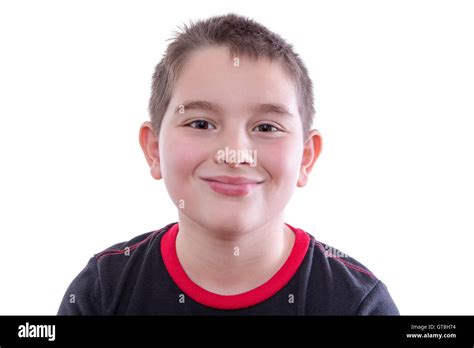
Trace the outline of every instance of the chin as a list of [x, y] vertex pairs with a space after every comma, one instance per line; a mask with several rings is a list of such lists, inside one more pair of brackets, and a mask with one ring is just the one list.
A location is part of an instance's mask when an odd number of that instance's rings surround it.
[[210, 222], [205, 224], [210, 227], [209, 228], [220, 232], [223, 234], [230, 234], [235, 235], [242, 234], [248, 232], [248, 230], [253, 229], [257, 222], [250, 218], [248, 214], [243, 216], [232, 214], [222, 214], [221, 216], [217, 216], [213, 215]]

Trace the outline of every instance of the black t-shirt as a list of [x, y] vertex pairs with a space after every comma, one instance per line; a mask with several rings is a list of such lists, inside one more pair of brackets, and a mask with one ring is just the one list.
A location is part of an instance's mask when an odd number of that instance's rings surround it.
[[210, 292], [196, 284], [187, 276], [178, 259], [175, 246], [176, 237], [179, 230], [179, 223], [172, 223], [161, 229], [140, 235], [127, 242], [116, 244], [93, 256], [67, 289], [57, 315], [230, 315], [400, 315], [384, 283], [378, 279], [364, 266], [354, 259], [316, 240], [311, 234], [287, 224], [295, 234], [295, 243], [287, 260], [271, 279], [254, 289], [244, 293], [226, 296]]

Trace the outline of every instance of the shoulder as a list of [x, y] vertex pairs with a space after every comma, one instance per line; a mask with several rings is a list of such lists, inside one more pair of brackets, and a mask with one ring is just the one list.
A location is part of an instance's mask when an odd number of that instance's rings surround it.
[[176, 223], [171, 223], [162, 228], [139, 235], [127, 241], [115, 244], [98, 253], [94, 254], [93, 258], [97, 268], [97, 272], [101, 280], [104, 290], [107, 290], [108, 286], [113, 289], [116, 283], [120, 281], [120, 278], [127, 278], [128, 282], [132, 276], [136, 275], [143, 264], [149, 261], [156, 261], [158, 253], [160, 253], [159, 242], [163, 234], [171, 228]]
[[58, 312], [59, 315], [96, 315], [107, 314], [108, 310], [118, 299], [117, 292], [120, 287], [133, 286], [132, 278], [136, 276], [143, 263], [150, 259], [156, 260], [156, 253], [160, 253], [157, 245], [161, 236], [176, 223], [172, 223], [160, 229], [142, 234], [124, 242], [117, 243], [93, 255], [88, 261], [85, 267], [74, 279], [69, 286], [64, 296]]
[[365, 288], [371, 288], [379, 280], [366, 266], [354, 258], [334, 247], [317, 240], [313, 236], [311, 239], [310, 246], [313, 256], [313, 264], [316, 262], [319, 271], [326, 272], [332, 281], [344, 281], [347, 285], [356, 284]]
[[309, 232], [310, 242], [307, 255], [311, 258], [311, 270], [308, 282], [308, 311], [314, 311], [318, 314], [340, 315], [399, 314], [385, 284], [363, 264], [354, 258], [336, 248], [315, 239]]
[[121, 259], [112, 256], [132, 256], [132, 254], [137, 254], [138, 252], [142, 252], [150, 248], [151, 244], [164, 233], [172, 227], [176, 223], [171, 223], [160, 229], [145, 233], [144, 233], [124, 242], [117, 243], [105, 249], [100, 252], [94, 254], [94, 258], [99, 265], [105, 262], [114, 261]]

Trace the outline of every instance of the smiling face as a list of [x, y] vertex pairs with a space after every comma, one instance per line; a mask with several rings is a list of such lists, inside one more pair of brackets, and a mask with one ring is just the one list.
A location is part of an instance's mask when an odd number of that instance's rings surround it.
[[199, 225], [215, 230], [245, 231], [261, 226], [282, 214], [296, 187], [304, 185], [315, 159], [313, 142], [309, 141], [307, 147], [303, 142], [302, 122], [298, 110], [298, 102], [294, 84], [280, 63], [262, 59], [254, 60], [244, 57], [233, 58], [226, 47], [213, 47], [198, 50], [186, 59], [173, 90], [173, 95], [163, 119], [157, 145], [153, 147], [150, 133], [140, 135], [142, 147], [147, 153], [152, 175], [157, 179], [163, 178], [169, 194], [181, 214]]

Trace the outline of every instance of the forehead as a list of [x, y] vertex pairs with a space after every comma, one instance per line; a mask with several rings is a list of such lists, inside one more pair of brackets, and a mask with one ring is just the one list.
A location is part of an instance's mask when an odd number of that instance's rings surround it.
[[270, 60], [266, 58], [252, 59], [245, 56], [231, 56], [228, 47], [210, 47], [195, 51], [186, 59], [180, 71], [174, 87], [171, 103], [179, 103], [183, 100], [205, 100], [222, 105], [229, 109], [241, 109], [250, 104], [272, 103], [286, 106], [289, 111], [296, 114], [297, 110], [297, 96], [294, 82], [280, 62]]

